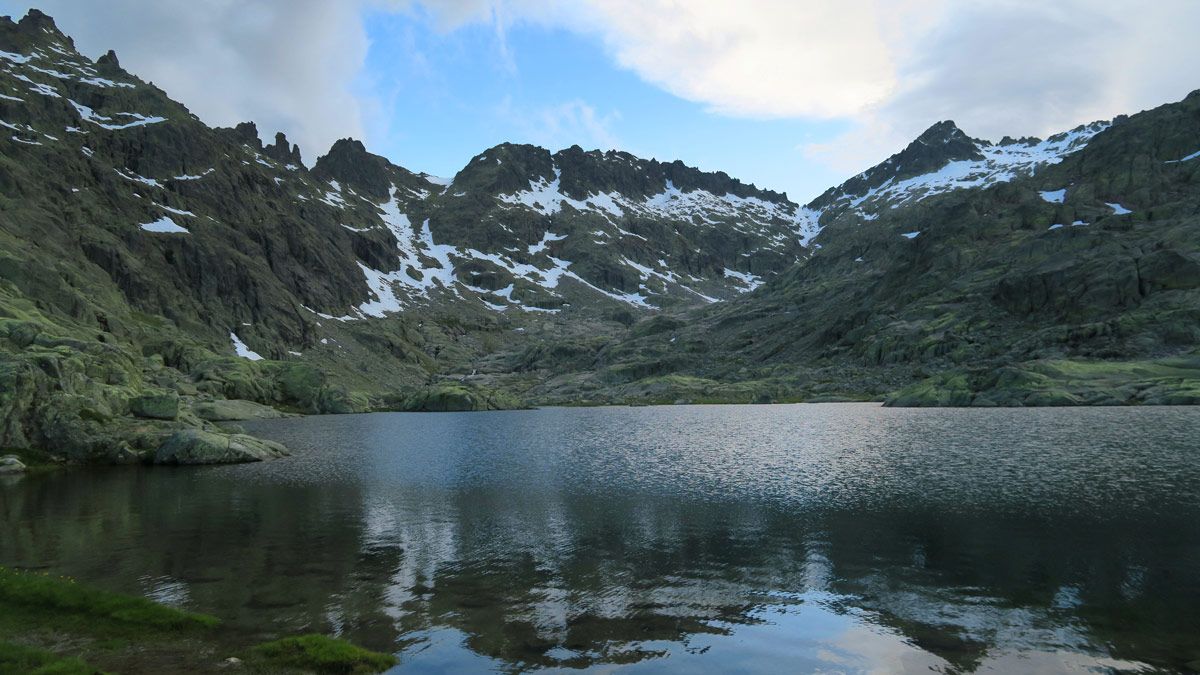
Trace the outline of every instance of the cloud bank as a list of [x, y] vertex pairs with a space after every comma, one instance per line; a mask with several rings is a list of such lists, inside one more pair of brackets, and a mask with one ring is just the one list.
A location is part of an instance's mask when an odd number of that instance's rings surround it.
[[[253, 118], [266, 135], [279, 128], [301, 144], [310, 161], [340, 136], [364, 134], [363, 116], [372, 104], [352, 89], [370, 47], [361, 20], [364, 11], [427, 12], [443, 32], [481, 21], [495, 28], [500, 59], [508, 59], [505, 32], [524, 23], [563, 28], [598, 39], [615, 62], [653, 85], [704, 106], [714, 114], [756, 119], [792, 118], [846, 121], [849, 131], [832, 142], [797, 146], [797, 161], [819, 161], [848, 172], [860, 170], [893, 152], [931, 123], [950, 118], [975, 136], [1045, 135], [1084, 123], [1178, 99], [1199, 85], [1200, 43], [1189, 29], [1200, 25], [1200, 1], [1066, 0], [957, 0], [741, 0], [390, 0], [110, 0], [104, 3], [45, 0], [39, 3], [92, 56], [114, 47], [128, 68], [164, 87], [209, 123], [226, 125]], [[597, 128], [592, 113], [567, 99], [556, 123], [560, 130]]]
[[[63, 31], [73, 36], [81, 53], [94, 57], [114, 48], [124, 68], [161, 87], [209, 124], [227, 126], [253, 119], [268, 141], [278, 129], [299, 144], [308, 163], [325, 152], [336, 138], [363, 135], [362, 103], [350, 88], [365, 59], [369, 44], [355, 3], [320, 0], [110, 0], [99, 2], [72, 0], [39, 0], [35, 6], [52, 16]], [[4, 8], [21, 15], [29, 5], [3, 4]]]

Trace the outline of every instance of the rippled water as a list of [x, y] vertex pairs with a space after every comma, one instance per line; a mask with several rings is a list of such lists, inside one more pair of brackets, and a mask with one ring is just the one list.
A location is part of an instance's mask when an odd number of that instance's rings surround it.
[[250, 430], [288, 443], [296, 456], [259, 465], [79, 471], [23, 478], [0, 486], [0, 564], [48, 569], [220, 616], [259, 635], [322, 630], [401, 655], [401, 670], [428, 672], [581, 668], [665, 672], [1072, 672], [1200, 669], [1200, 408], [905, 410], [862, 404], [807, 405], [571, 409], [459, 414], [385, 414], [308, 418], [255, 423]]

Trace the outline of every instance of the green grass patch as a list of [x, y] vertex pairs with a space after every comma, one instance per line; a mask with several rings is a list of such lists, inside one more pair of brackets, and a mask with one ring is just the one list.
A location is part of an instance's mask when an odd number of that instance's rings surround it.
[[101, 672], [77, 658], [64, 658], [45, 650], [24, 645], [0, 641], [0, 674], [55, 675], [93, 675]]
[[219, 623], [216, 618], [168, 607], [144, 598], [113, 593], [77, 583], [70, 579], [0, 568], [0, 614], [23, 615], [24, 620], [36, 620], [40, 623], [50, 623], [65, 619], [72, 619], [87, 626], [93, 631], [107, 627], [122, 629], [165, 631], [212, 628]]
[[398, 662], [393, 655], [370, 651], [339, 639], [317, 634], [310, 634], [286, 638], [262, 644], [250, 650], [250, 661], [255, 667], [295, 670], [338, 675], [345, 674], [376, 673], [389, 669]]

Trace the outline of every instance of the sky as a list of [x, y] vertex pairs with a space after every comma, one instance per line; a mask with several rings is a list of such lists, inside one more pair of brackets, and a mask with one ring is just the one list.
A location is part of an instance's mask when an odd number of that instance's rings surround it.
[[1183, 98], [1200, 84], [1200, 3], [1195, 0], [810, 0], [122, 0], [45, 0], [35, 3], [0, 0], [0, 13], [19, 17], [32, 5], [50, 14], [84, 54], [94, 57], [114, 48], [126, 69], [160, 86], [209, 124], [225, 126], [253, 119], [265, 140], [282, 131], [299, 144], [309, 165], [339, 137], [360, 138], [371, 151], [413, 170], [448, 177], [486, 149], [502, 142], [529, 142], [555, 150], [575, 144], [719, 170], [803, 202], [897, 151], [938, 120], [953, 119], [970, 135], [983, 138], [1048, 134]]

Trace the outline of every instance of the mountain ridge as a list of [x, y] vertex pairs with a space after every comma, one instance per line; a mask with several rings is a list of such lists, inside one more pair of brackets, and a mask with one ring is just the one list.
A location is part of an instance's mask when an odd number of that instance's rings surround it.
[[[620, 152], [501, 143], [474, 156], [451, 180], [401, 168], [354, 139], [339, 139], [309, 167], [283, 132], [265, 145], [254, 122], [211, 129], [161, 90], [122, 69], [114, 53], [86, 60], [41, 12], [0, 23], [0, 430], [0, 447], [45, 448], [74, 460], [153, 462], [169, 439], [198, 430], [245, 446], [221, 411], [262, 409], [217, 405], [233, 398], [300, 412], [511, 408], [536, 403], [708, 402], [862, 399], [911, 404], [1183, 403], [1200, 401], [1196, 357], [1200, 275], [1197, 238], [1200, 96], [1041, 139], [979, 141], [946, 120], [933, 125], [902, 151], [804, 205], [729, 176]], [[270, 448], [254, 447], [245, 456], [270, 456]]]

